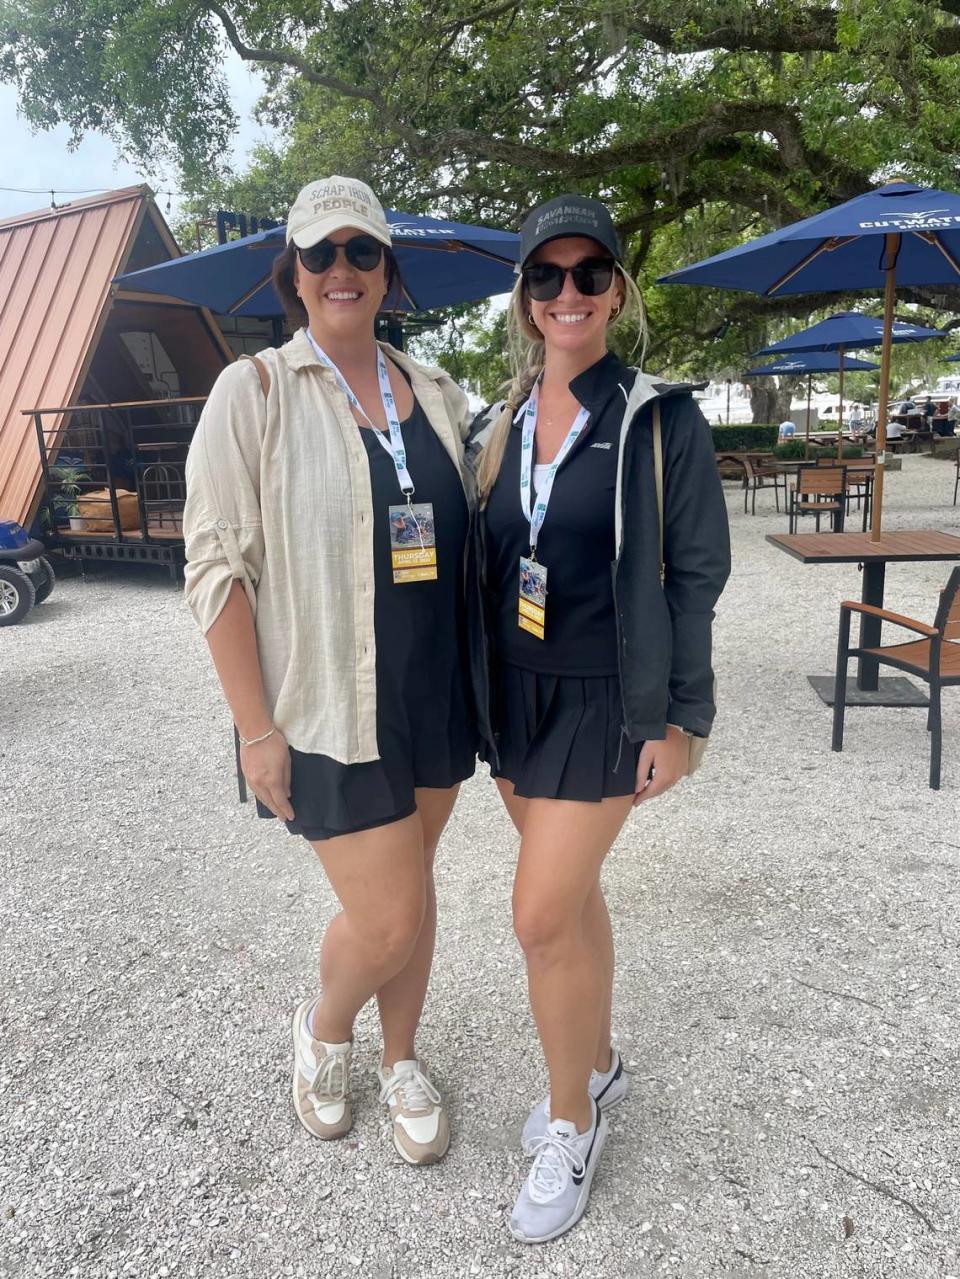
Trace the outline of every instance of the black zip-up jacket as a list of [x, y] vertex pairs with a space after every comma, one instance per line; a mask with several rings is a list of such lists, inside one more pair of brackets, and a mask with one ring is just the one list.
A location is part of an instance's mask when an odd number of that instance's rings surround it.
[[[624, 732], [630, 741], [663, 740], [668, 722], [699, 736], [708, 736], [716, 713], [711, 653], [713, 612], [730, 572], [729, 528], [710, 428], [693, 397], [694, 385], [668, 383], [635, 370], [608, 356], [611, 377], [604, 379], [605, 394], [620, 397], [624, 404], [617, 483], [617, 556], [612, 566]], [[496, 748], [490, 710], [491, 644], [493, 613], [486, 586], [484, 519], [481, 511], [474, 524], [469, 569], [472, 590], [470, 662], [479, 729], [495, 754]], [[660, 404], [664, 470], [664, 579], [661, 583], [653, 440], [653, 402]], [[476, 419], [467, 448], [476, 460], [501, 406], [493, 407]], [[588, 407], [596, 414], [603, 405], [591, 403]]]

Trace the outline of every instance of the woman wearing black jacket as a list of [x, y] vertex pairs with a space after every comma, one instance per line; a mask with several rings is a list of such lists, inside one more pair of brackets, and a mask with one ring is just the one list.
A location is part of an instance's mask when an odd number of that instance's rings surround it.
[[[712, 612], [730, 570], [726, 512], [709, 429], [687, 386], [671, 386], [631, 369], [606, 347], [609, 328], [620, 319], [643, 325], [639, 292], [622, 267], [619, 241], [605, 206], [577, 195], [564, 195], [533, 210], [521, 229], [521, 277], [514, 291], [509, 318], [517, 370], [506, 408], [475, 439], [482, 510], [476, 545], [485, 630], [475, 669], [488, 763], [522, 840], [513, 899], [515, 930], [525, 954], [532, 1007], [546, 1058], [551, 1092], [528, 1116], [522, 1143], [535, 1160], [511, 1216], [511, 1231], [523, 1242], [543, 1242], [568, 1230], [582, 1216], [606, 1132], [605, 1110], [627, 1095], [627, 1079], [610, 1037], [613, 942], [599, 877], [604, 859], [632, 808], [663, 792], [687, 774], [692, 738], [708, 736], [714, 716], [711, 634]], [[661, 541], [655, 463], [655, 421], [662, 441], [664, 512]]]

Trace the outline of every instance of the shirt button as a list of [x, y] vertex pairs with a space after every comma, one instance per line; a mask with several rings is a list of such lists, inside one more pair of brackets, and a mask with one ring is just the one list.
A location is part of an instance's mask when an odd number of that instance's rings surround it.
[[228, 528], [228, 523], [225, 519], [221, 519], [217, 521], [216, 526], [221, 529], [225, 529]]

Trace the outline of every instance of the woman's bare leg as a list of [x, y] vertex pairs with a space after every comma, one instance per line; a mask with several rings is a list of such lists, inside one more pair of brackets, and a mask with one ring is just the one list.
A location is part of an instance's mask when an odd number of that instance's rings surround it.
[[589, 894], [583, 913], [583, 929], [588, 945], [597, 957], [602, 977], [602, 990], [600, 1028], [593, 1068], [602, 1073], [609, 1071], [611, 1059], [613, 978], [614, 974], [614, 946], [609, 914], [601, 886], [598, 880]]
[[[550, 1079], [551, 1115], [572, 1121], [584, 1132], [593, 1118], [587, 1085], [603, 1028], [608, 971], [602, 945], [598, 950], [596, 932], [590, 933], [588, 900], [596, 889], [602, 863], [632, 806], [632, 795], [590, 803], [536, 799], [528, 801], [513, 896], [515, 930], [526, 955], [531, 1003], [547, 1062]], [[595, 926], [600, 924], [597, 904], [592, 907]]]
[[423, 832], [419, 815], [370, 830], [312, 843], [343, 909], [331, 922], [322, 941], [320, 969], [322, 994], [312, 1016], [313, 1035], [327, 1042], [345, 1042], [352, 1037], [355, 1016], [368, 1000], [409, 962], [416, 946], [425, 917], [427, 892], [424, 871]]
[[433, 875], [433, 864], [438, 843], [456, 800], [459, 787], [447, 789], [420, 788], [416, 790], [417, 814], [420, 822], [423, 853], [425, 902], [424, 914], [416, 944], [405, 966], [378, 990], [377, 997], [383, 1034], [383, 1065], [392, 1067], [397, 1061], [416, 1059], [415, 1037], [424, 1005], [432, 964], [436, 932], [436, 899]]
[[[593, 1068], [604, 1074], [609, 1069], [610, 1063], [613, 979], [614, 969], [614, 948], [609, 916], [602, 890], [598, 880], [589, 894], [583, 914], [583, 929], [589, 944], [599, 959], [603, 976], [603, 990], [602, 1011], [597, 1047]], [[530, 800], [515, 795], [513, 783], [498, 777], [496, 783], [509, 816], [522, 838], [526, 813]]]

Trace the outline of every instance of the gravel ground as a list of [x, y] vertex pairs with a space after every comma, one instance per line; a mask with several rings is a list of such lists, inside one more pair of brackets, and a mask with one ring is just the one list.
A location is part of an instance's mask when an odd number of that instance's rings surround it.
[[[587, 1217], [572, 1235], [536, 1250], [513, 1243], [504, 1222], [525, 1168], [518, 1146], [520, 1124], [544, 1082], [508, 907], [516, 842], [487, 776], [466, 784], [439, 857], [440, 939], [420, 1046], [450, 1103], [455, 1142], [441, 1166], [416, 1171], [398, 1163], [376, 1100], [376, 1026], [369, 1008], [359, 1023], [354, 1133], [342, 1143], [322, 1147], [296, 1124], [289, 1103], [289, 1011], [314, 982], [318, 939], [334, 903], [308, 847], [236, 803], [229, 727], [205, 650], [178, 593], [159, 572], [105, 569], [70, 577], [20, 626], [3, 631], [0, 967], [6, 975], [0, 1027], [0, 1277], [20, 1276], [419, 1279], [426, 1276], [759, 1276], [792, 1278], [960, 1276], [960, 1145], [956, 1095], [960, 828], [960, 694], [945, 695], [945, 774], [939, 794], [926, 787], [927, 742], [922, 711], [852, 710], [844, 754], [830, 753], [830, 718], [804, 677], [832, 668], [839, 599], [860, 593], [856, 566], [803, 567], [763, 541], [786, 522], [770, 512], [746, 518], [729, 488], [736, 565], [716, 626], [722, 715], [701, 773], [631, 818], [604, 871], [618, 947], [616, 1032], [635, 1086], [616, 1112]], [[888, 479], [888, 526], [959, 527], [950, 466], [917, 456]], [[887, 574], [887, 605], [929, 618], [947, 565], [894, 565]]]

